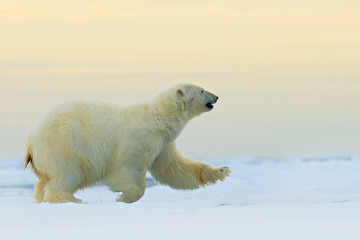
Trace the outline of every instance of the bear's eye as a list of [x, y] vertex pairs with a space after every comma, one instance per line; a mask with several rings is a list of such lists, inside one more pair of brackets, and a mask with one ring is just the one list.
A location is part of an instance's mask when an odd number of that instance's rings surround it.
[[204, 90], [202, 90], [201, 92], [203, 95], [204, 91]]

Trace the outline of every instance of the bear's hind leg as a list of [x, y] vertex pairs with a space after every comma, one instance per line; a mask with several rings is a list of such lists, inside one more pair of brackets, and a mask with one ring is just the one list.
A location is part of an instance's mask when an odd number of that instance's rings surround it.
[[80, 203], [83, 201], [81, 199], [75, 198], [73, 194], [68, 192], [54, 191], [47, 191], [46, 193], [45, 191], [44, 202], [55, 203], [65, 203], [69, 202]]
[[44, 202], [55, 203], [63, 203], [70, 202], [81, 203], [82, 201], [81, 199], [75, 198], [73, 194], [77, 189], [64, 189], [65, 185], [60, 183], [61, 182], [52, 181], [50, 180], [48, 184], [45, 186], [44, 191], [44, 196], [43, 200]]
[[45, 191], [44, 189], [46, 184], [48, 183], [49, 179], [46, 177], [40, 177], [38, 182], [35, 186], [35, 188], [34, 192], [33, 197], [36, 201], [38, 203], [42, 202], [44, 198]]

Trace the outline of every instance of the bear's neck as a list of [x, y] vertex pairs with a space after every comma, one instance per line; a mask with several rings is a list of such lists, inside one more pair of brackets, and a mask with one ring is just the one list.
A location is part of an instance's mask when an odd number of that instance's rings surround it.
[[149, 111], [153, 116], [154, 121], [151, 127], [153, 131], [160, 133], [164, 137], [166, 142], [170, 142], [174, 140], [178, 137], [188, 121], [189, 120], [186, 113], [182, 109], [181, 105], [169, 99], [158, 99], [148, 104]]

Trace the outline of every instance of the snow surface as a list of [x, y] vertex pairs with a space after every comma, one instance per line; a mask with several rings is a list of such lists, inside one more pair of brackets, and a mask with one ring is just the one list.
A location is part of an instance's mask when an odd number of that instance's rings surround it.
[[0, 160], [0, 239], [62, 239], [66, 238], [97, 239], [105, 238], [120, 239], [289, 239], [360, 239], [360, 157], [336, 157], [334, 158], [221, 158], [199, 159], [217, 166], [226, 165], [232, 167], [232, 175], [224, 182], [194, 191], [179, 191], [157, 184], [149, 175], [147, 181], [148, 186], [144, 197], [134, 204], [116, 203], [117, 194], [108, 190], [105, 186], [99, 185], [80, 191], [74, 195], [83, 200], [83, 204], [68, 203], [64, 204], [36, 204], [31, 197], [37, 178], [28, 170], [24, 170], [22, 160]]

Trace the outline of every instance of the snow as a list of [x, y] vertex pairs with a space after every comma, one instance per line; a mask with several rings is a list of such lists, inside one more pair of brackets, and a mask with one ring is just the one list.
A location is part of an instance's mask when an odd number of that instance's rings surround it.
[[216, 166], [226, 165], [232, 167], [232, 175], [225, 181], [206, 188], [193, 191], [178, 191], [158, 184], [148, 175], [146, 192], [144, 197], [134, 204], [116, 203], [116, 194], [108, 190], [105, 186], [99, 185], [80, 191], [74, 195], [83, 200], [83, 204], [68, 203], [64, 204], [36, 204], [31, 197], [37, 179], [29, 170], [25, 170], [21, 160], [0, 160], [0, 239], [57, 239], [70, 238], [98, 239], [109, 237], [116, 239], [217, 239], [221, 238], [234, 239], [360, 239], [360, 157], [347, 157], [299, 158], [219, 158], [198, 159]]

